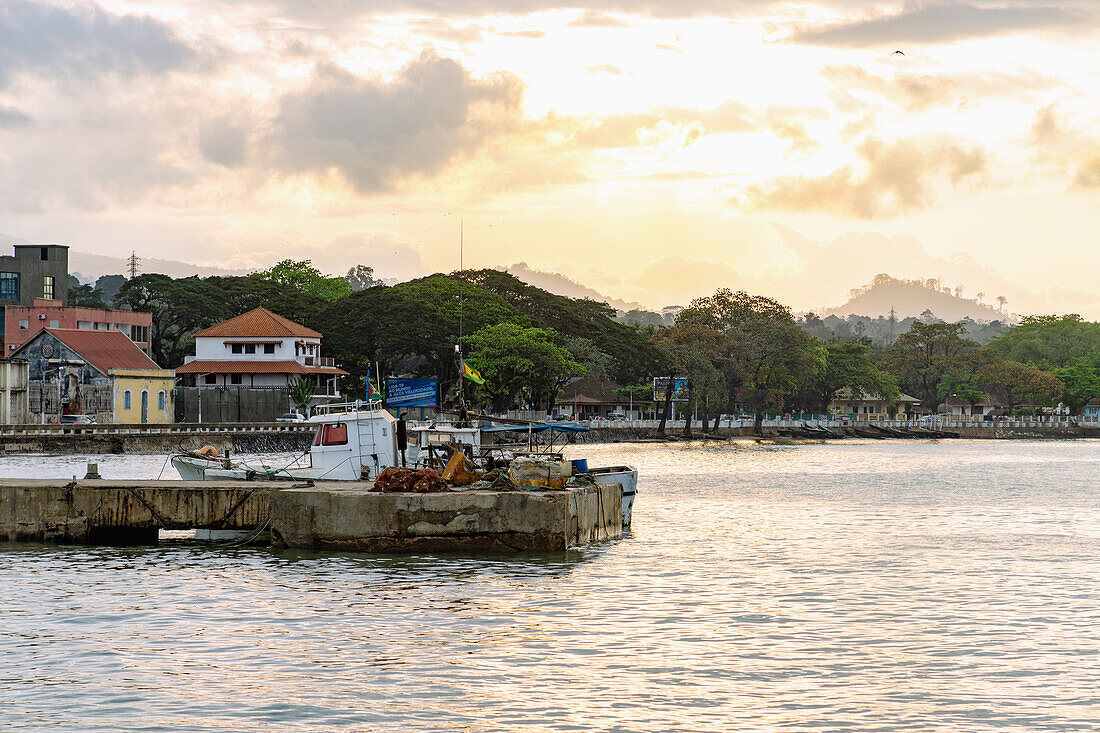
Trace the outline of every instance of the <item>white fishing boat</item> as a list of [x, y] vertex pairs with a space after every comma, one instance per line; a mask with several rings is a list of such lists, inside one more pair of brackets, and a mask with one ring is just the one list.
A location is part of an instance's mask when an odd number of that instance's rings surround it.
[[171, 462], [184, 480], [340, 480], [349, 481], [374, 478], [385, 468], [399, 465], [396, 419], [377, 402], [352, 402], [318, 406], [317, 413], [306, 422], [316, 425], [314, 440], [308, 452], [295, 462], [285, 466], [273, 466], [236, 460], [221, 456], [212, 448], [176, 454], [171, 457]]
[[[536, 447], [531, 442], [531, 436], [547, 431], [565, 433], [585, 432], [587, 428], [573, 424], [551, 423], [479, 427], [476, 422], [437, 422], [408, 428], [409, 444], [402, 462], [398, 421], [376, 401], [322, 405], [307, 422], [317, 427], [308, 453], [288, 465], [274, 466], [262, 463], [243, 461], [220, 455], [211, 447], [175, 454], [169, 459], [184, 480], [331, 480], [344, 481], [373, 480], [385, 468], [406, 465], [412, 467], [441, 466], [454, 449], [464, 453], [480, 466], [505, 465], [512, 458], [522, 455], [541, 455], [548, 460], [554, 445]], [[638, 470], [629, 466], [619, 466], [588, 468], [584, 460], [571, 461], [575, 474], [588, 474], [599, 483], [615, 483], [621, 485], [623, 526], [629, 526], [637, 488]], [[506, 450], [483, 443], [484, 434], [511, 432], [527, 435], [528, 445], [518, 444]]]

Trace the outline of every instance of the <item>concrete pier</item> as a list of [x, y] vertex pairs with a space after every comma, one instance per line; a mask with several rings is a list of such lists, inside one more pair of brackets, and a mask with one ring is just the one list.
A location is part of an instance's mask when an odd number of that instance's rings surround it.
[[621, 491], [617, 485], [601, 485], [542, 491], [456, 491], [428, 494], [383, 494], [369, 491], [368, 483], [318, 482], [312, 486], [283, 482], [214, 482], [0, 479], [0, 542], [53, 542], [103, 544], [155, 544], [160, 529], [215, 529], [254, 530], [268, 526], [274, 546], [366, 551], [413, 550], [535, 551], [560, 549], [621, 536]]

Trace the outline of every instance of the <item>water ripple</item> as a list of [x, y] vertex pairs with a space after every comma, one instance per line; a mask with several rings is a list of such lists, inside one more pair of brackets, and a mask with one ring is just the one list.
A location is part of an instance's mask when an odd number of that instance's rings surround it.
[[[612, 445], [573, 449], [596, 463], [635, 463], [643, 475], [631, 536], [621, 541], [553, 555], [510, 557], [345, 555], [169, 546], [134, 549], [7, 545], [1, 549], [0, 699], [5, 701], [5, 731], [710, 731], [747, 730], [972, 731], [1097, 730], [1100, 726], [1100, 695], [1095, 684], [1100, 622], [1100, 444], [1093, 442], [851, 442], [831, 445], [757, 446], [750, 444]], [[0, 475], [77, 473], [85, 458], [0, 457]], [[164, 457], [95, 457], [106, 476], [155, 476]]]

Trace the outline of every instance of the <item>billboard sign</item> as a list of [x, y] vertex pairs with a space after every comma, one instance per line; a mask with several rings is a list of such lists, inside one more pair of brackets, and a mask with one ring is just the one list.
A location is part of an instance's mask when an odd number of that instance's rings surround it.
[[[673, 388], [672, 401], [677, 402], [688, 402], [690, 397], [687, 377], [678, 376], [673, 378]], [[653, 377], [654, 401], [659, 402], [663, 402], [665, 398], [669, 377]]]
[[386, 390], [385, 403], [387, 407], [437, 407], [438, 379], [410, 379], [388, 378], [385, 380]]

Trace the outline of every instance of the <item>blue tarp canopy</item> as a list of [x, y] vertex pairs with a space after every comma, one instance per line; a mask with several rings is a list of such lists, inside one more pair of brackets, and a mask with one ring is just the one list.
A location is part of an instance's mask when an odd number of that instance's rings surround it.
[[484, 433], [509, 432], [534, 433], [541, 433], [550, 430], [565, 433], [574, 433], [587, 432], [589, 427], [571, 422], [559, 422], [555, 423], [535, 423], [531, 425], [503, 424], [484, 426], [479, 429]]

